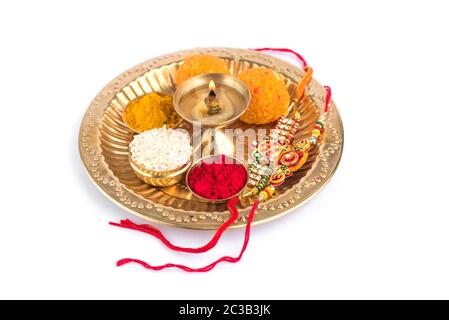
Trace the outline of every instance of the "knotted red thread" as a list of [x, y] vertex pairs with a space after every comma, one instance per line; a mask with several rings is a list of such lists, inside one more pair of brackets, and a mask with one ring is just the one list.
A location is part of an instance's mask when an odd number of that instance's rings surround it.
[[267, 47], [263, 48], [259, 48], [251, 49], [249, 50], [260, 51], [270, 51], [281, 52], [285, 52], [290, 53], [296, 56], [302, 63], [304, 68], [308, 66], [306, 61], [300, 54], [293, 50], [286, 48], [272, 48]]
[[[260, 200], [256, 200], [251, 209], [248, 218], [245, 230], [244, 240], [240, 254], [236, 257], [225, 256], [204, 267], [198, 268], [191, 268], [187, 266], [178, 264], [169, 263], [162, 265], [157, 266], [153, 266], [141, 260], [129, 258], [122, 259], [117, 262], [117, 266], [121, 266], [125, 264], [133, 262], [139, 264], [148, 269], [155, 270], [157, 271], [169, 268], [177, 268], [183, 270], [187, 272], [207, 272], [211, 270], [218, 264], [222, 262], [226, 262], [235, 263], [239, 261], [242, 257], [247, 247], [249, 241], [251, 225]], [[231, 212], [233, 216], [238, 214], [235, 205], [239, 202], [237, 201], [230, 202], [229, 200], [228, 207]]]
[[136, 224], [128, 219], [119, 221], [121, 223], [109, 222], [110, 225], [117, 226], [123, 228], [135, 230], [143, 232], [151, 235], [155, 237], [161, 241], [165, 245], [169, 248], [175, 251], [191, 253], [202, 253], [208, 251], [214, 247], [215, 247], [217, 243], [226, 229], [237, 219], [238, 213], [234, 206], [239, 202], [238, 197], [230, 199], [227, 206], [231, 213], [229, 219], [223, 223], [214, 235], [212, 239], [206, 244], [200, 247], [196, 248], [179, 247], [173, 244], [164, 236], [160, 230], [155, 227], [148, 224]]

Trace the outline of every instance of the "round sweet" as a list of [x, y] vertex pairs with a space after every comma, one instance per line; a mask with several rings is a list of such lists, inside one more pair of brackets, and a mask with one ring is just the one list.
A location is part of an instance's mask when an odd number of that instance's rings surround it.
[[287, 112], [290, 101], [290, 98], [286, 87], [283, 80], [272, 69], [258, 68], [254, 68], [243, 71], [237, 77], [244, 82], [248, 87], [251, 93], [251, 100], [248, 108], [244, 114], [239, 119], [250, 124], [266, 124], [275, 121]]
[[220, 73], [229, 74], [229, 69], [224, 60], [221, 59], [214, 56], [206, 55], [196, 55], [192, 56], [186, 57], [184, 61], [176, 72], [175, 75], [175, 83], [177, 87], [187, 80], [195, 76], [200, 75], [206, 73]]

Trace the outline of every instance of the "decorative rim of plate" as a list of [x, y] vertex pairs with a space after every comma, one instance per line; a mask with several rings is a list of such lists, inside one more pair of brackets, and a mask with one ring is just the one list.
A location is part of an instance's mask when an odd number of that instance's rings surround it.
[[[304, 74], [303, 70], [281, 59], [258, 52], [244, 49], [224, 48], [197, 48], [172, 53], [150, 59], [133, 67], [122, 73], [106, 85], [97, 95], [88, 108], [81, 122], [79, 136], [79, 150], [82, 161], [89, 176], [94, 183], [106, 196], [123, 209], [146, 220], [173, 226], [195, 229], [216, 229], [226, 220], [228, 213], [222, 212], [186, 211], [162, 205], [149, 200], [127, 188], [114, 174], [105, 161], [100, 144], [100, 127], [104, 112], [111, 102], [122, 89], [141, 76], [152, 70], [181, 61], [188, 55], [197, 54], [209, 54], [238, 61], [249, 61], [270, 68], [297, 83]], [[305, 176], [289, 190], [279, 196], [259, 205], [253, 224], [264, 223], [280, 217], [292, 211], [308, 201], [327, 184], [337, 169], [342, 155], [344, 140], [343, 124], [336, 106], [332, 100], [326, 115], [325, 134], [320, 144], [319, 155]], [[316, 108], [323, 109], [325, 98], [325, 89], [313, 78], [306, 92]], [[244, 227], [250, 208], [240, 209], [240, 217], [231, 228]]]

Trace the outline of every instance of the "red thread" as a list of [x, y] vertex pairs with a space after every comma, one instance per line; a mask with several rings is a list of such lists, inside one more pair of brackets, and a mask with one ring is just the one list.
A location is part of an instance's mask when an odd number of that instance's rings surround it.
[[[125, 264], [133, 262], [139, 264], [148, 269], [155, 270], [157, 271], [169, 268], [177, 268], [183, 270], [187, 272], [207, 272], [211, 270], [218, 264], [222, 262], [226, 262], [235, 263], [239, 261], [242, 257], [247, 247], [249, 241], [250, 235], [251, 222], [253, 221], [254, 215], [258, 207], [259, 201], [260, 200], [256, 200], [251, 209], [248, 218], [245, 230], [244, 242], [241, 249], [240, 254], [236, 257], [225, 256], [204, 267], [198, 268], [192, 268], [183, 265], [170, 263], [158, 266], [153, 266], [141, 260], [128, 258], [122, 259], [117, 262], [117, 266], [121, 266]], [[235, 207], [237, 203], [232, 203], [227, 205], [233, 216], [238, 213]]]
[[328, 111], [329, 106], [332, 94], [331, 88], [328, 86], [324, 86], [324, 87], [326, 90], [327, 91], [325, 103], [324, 113], [327, 113]]
[[237, 211], [234, 207], [239, 201], [238, 197], [231, 199], [228, 203], [228, 208], [232, 214], [231, 215], [228, 220], [223, 223], [214, 235], [212, 239], [206, 244], [200, 247], [196, 248], [192, 248], [180, 247], [173, 244], [164, 236], [160, 230], [155, 227], [148, 224], [136, 224], [129, 219], [121, 220], [119, 224], [114, 222], [109, 222], [110, 225], [116, 226], [124, 228], [129, 229], [140, 231], [151, 235], [157, 238], [164, 244], [169, 248], [175, 251], [191, 253], [202, 253], [208, 251], [214, 247], [215, 247], [217, 243], [226, 229], [237, 219], [238, 215]]
[[300, 54], [293, 50], [286, 48], [271, 48], [265, 47], [267, 48], [261, 48], [251, 49], [249, 50], [260, 51], [272, 51], [283, 52], [287, 52], [295, 55], [302, 63], [304, 68], [307, 67], [307, 63], [306, 61]]

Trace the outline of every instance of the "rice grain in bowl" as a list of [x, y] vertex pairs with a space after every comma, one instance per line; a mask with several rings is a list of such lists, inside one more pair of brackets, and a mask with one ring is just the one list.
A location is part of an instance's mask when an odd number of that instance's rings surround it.
[[164, 126], [163, 128], [154, 129], [147, 131], [135, 136], [129, 146], [130, 154], [129, 159], [132, 169], [140, 179], [149, 184], [156, 186], [170, 186], [179, 182], [190, 165], [192, 152], [189, 133], [182, 129], [168, 129]]

